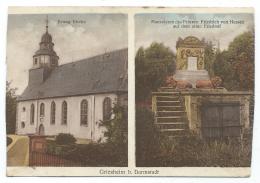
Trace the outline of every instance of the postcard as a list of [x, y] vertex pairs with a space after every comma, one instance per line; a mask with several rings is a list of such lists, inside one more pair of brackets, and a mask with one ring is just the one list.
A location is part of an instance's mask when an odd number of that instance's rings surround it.
[[250, 175], [254, 113], [254, 77], [255, 47], [254, 12], [252, 8], [155, 8], [83, 7], [9, 7], [7, 37], [6, 119], [7, 137], [7, 176], [195, 176], [246, 177]]

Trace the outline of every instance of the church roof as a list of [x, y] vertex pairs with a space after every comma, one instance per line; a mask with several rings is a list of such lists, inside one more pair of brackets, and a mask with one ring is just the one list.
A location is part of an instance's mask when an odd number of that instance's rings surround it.
[[117, 92], [127, 92], [127, 71], [128, 49], [122, 49], [89, 58], [66, 64], [58, 66], [52, 70], [48, 78], [44, 82], [38, 83], [33, 83], [29, 84], [22, 94], [18, 99], [20, 101], [24, 100], [28, 100], [58, 97], [71, 96], [94, 94], [102, 93]]

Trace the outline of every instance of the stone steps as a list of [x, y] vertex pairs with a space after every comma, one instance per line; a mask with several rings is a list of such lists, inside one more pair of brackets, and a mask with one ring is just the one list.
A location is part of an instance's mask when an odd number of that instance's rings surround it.
[[158, 117], [169, 116], [182, 116], [186, 115], [186, 112], [184, 110], [176, 111], [178, 110], [174, 110], [172, 111], [158, 111], [157, 114]]
[[[178, 92], [169, 92], [165, 93], [163, 92], [159, 92], [159, 94], [157, 94], [156, 100], [156, 110], [157, 108], [155, 119], [156, 117], [156, 121], [155, 125], [159, 128], [160, 132], [173, 137], [176, 136], [180, 136], [178, 137], [185, 135], [188, 129], [189, 129], [188, 124], [187, 116], [185, 108], [182, 102]], [[159, 89], [161, 90], [159, 91], [166, 90], [174, 91], [174, 89], [169, 87], [164, 87]]]
[[157, 106], [157, 111], [174, 111], [179, 110], [177, 111], [181, 110], [184, 110], [184, 107], [181, 105], [177, 106]]
[[180, 102], [181, 101], [157, 101], [157, 106], [177, 106], [181, 105]]

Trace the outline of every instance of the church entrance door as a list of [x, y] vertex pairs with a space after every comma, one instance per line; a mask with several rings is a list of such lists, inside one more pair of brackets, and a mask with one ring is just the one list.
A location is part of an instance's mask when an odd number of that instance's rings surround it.
[[39, 127], [39, 135], [44, 135], [45, 134], [44, 129], [44, 127], [42, 123]]
[[197, 70], [197, 57], [188, 57], [188, 70]]

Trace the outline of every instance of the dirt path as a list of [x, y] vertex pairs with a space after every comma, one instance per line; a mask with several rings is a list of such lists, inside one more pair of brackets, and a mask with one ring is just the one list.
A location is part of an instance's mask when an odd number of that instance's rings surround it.
[[14, 137], [16, 138], [15, 144], [10, 148], [7, 154], [7, 166], [28, 166], [28, 161], [29, 145], [29, 141], [28, 137], [24, 136], [18, 136]]

